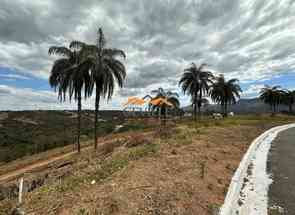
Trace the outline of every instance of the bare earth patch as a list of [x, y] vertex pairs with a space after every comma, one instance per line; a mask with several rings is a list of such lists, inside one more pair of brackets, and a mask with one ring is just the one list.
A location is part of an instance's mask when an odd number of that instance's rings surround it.
[[[107, 150], [107, 154], [96, 153], [87, 151], [78, 156], [73, 156], [70, 174], [25, 194], [25, 199], [23, 207], [27, 214], [110, 214], [126, 215], [145, 214], [187, 214], [209, 215], [215, 214], [223, 202], [230, 180], [242, 157], [252, 140], [275, 123], [250, 123], [221, 126], [204, 125], [200, 126], [194, 123], [183, 123], [174, 128], [169, 128], [172, 132], [163, 139], [156, 132], [148, 135], [152, 140], [142, 144], [134, 143], [134, 147], [127, 147], [125, 138], [114, 144], [115, 150]], [[14, 206], [16, 200], [5, 200], [0, 202], [0, 214], [4, 214]], [[136, 137], [140, 140], [145, 138]]]

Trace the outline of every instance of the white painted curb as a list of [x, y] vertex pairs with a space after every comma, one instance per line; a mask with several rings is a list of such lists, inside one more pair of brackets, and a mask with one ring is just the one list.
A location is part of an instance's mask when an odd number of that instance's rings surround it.
[[[278, 133], [282, 131], [290, 128], [295, 127], [295, 123], [292, 124], [291, 124], [275, 127], [270, 129], [262, 134], [253, 141], [250, 146], [248, 150], [244, 156], [242, 160], [231, 181], [225, 200], [223, 205], [220, 210], [220, 215], [236, 215], [236, 211], [237, 211], [239, 207], [238, 200], [239, 199], [243, 184], [243, 180], [247, 175], [247, 171], [248, 167], [260, 146], [260, 145], [266, 141], [267, 141], [271, 144], [272, 140], [276, 137]], [[243, 215], [245, 214], [241, 214], [239, 215]], [[244, 215], [248, 215], [250, 214], [246, 214]]]

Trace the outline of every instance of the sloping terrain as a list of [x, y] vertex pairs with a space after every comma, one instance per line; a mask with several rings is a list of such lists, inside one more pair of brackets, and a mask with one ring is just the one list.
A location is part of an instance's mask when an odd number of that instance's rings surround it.
[[[28, 156], [49, 150], [55, 148], [61, 147], [75, 143], [77, 130], [77, 115], [75, 111], [7, 111], [5, 112], [0, 112], [0, 164], [11, 161], [26, 156]], [[103, 116], [98, 125], [98, 132], [99, 136], [103, 136], [112, 132], [113, 132], [117, 124], [121, 124], [122, 120], [112, 120], [114, 117], [119, 118], [123, 114], [119, 111], [101, 111], [99, 115]], [[93, 137], [94, 111], [82, 111], [81, 130], [81, 136], [83, 142]]]
[[[231, 111], [238, 114], [260, 114], [264, 113], [271, 112], [269, 105], [265, 104], [258, 98], [253, 98], [249, 99], [241, 99], [234, 105], [230, 106], [228, 111], [231, 112]], [[222, 110], [221, 109], [220, 105], [213, 104], [209, 104], [202, 108], [202, 111], [210, 113], [211, 112], [219, 112]], [[289, 110], [287, 106], [283, 105], [279, 105], [279, 111], [283, 112], [287, 112]], [[183, 108], [187, 111], [191, 111], [193, 107], [190, 106]]]
[[[220, 121], [206, 120], [200, 123], [195, 123], [190, 121], [178, 123], [160, 130], [155, 128], [149, 135], [140, 131], [122, 134], [120, 138], [106, 144], [96, 152], [92, 150], [84, 150], [80, 156], [76, 154], [67, 159], [66, 164], [51, 169], [47, 173], [47, 178], [54, 177], [49, 173], [58, 170], [62, 171], [55, 180], [49, 180], [40, 187], [25, 194], [23, 207], [27, 214], [167, 214], [203, 214], [207, 215], [216, 213], [217, 208], [222, 204], [231, 178], [241, 159], [252, 140], [263, 131], [275, 125], [291, 122], [295, 118], [287, 117], [265, 117], [244, 117], [228, 119]], [[0, 214], [7, 214], [15, 205], [16, 199], [7, 199], [0, 202]]]

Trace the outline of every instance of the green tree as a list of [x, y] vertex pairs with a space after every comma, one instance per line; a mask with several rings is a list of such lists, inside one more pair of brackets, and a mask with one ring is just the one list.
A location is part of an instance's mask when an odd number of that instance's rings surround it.
[[116, 83], [117, 83], [119, 87], [123, 87], [123, 83], [126, 76], [126, 70], [124, 64], [116, 57], [123, 57], [125, 60], [126, 56], [125, 53], [121, 50], [113, 48], [106, 48], [106, 41], [103, 32], [100, 27], [97, 34], [97, 43], [94, 45], [88, 44], [78, 41], [73, 41], [69, 47], [81, 49], [82, 57], [90, 72], [91, 73], [92, 87], [95, 87], [95, 110], [94, 133], [94, 148], [97, 149], [97, 136], [98, 114], [100, 101], [101, 97], [109, 99], [112, 97]]
[[194, 112], [194, 118], [196, 121], [197, 117], [197, 108], [198, 110], [198, 114], [200, 118], [201, 113], [201, 109], [203, 98], [206, 94], [208, 94], [211, 85], [213, 81], [213, 74], [209, 71], [204, 70], [205, 65], [207, 64], [202, 64], [198, 66], [194, 63], [192, 63], [190, 67], [185, 69], [183, 74], [179, 82], [179, 84], [181, 87], [184, 93], [190, 95], [192, 99], [192, 101]]
[[281, 88], [280, 86], [276, 86], [270, 87], [272, 86], [265, 85], [265, 87], [261, 89], [259, 97], [264, 103], [269, 105], [271, 109], [272, 112], [275, 113], [278, 111], [278, 106], [283, 102], [284, 92]]
[[77, 101], [78, 107], [77, 109], [78, 121], [77, 128], [78, 126], [77, 135], [77, 148], [80, 153], [80, 143], [81, 121], [82, 99], [82, 92], [84, 88], [84, 97], [86, 98], [91, 95], [91, 78], [88, 70], [86, 66], [82, 60], [81, 62], [81, 52], [77, 49], [60, 46], [53, 46], [49, 48], [49, 55], [56, 55], [60, 57], [59, 59], [55, 60], [50, 72], [49, 81], [50, 86], [55, 89], [58, 93], [58, 97], [61, 102], [66, 100], [66, 96], [67, 92], [70, 102], [72, 98]]
[[157, 105], [153, 105], [151, 108], [153, 112], [154, 111], [158, 112], [159, 116], [164, 115], [165, 120], [166, 120], [167, 114], [168, 109], [170, 108], [175, 109], [179, 109], [180, 105], [179, 98], [178, 100], [179, 95], [177, 93], [170, 91], [166, 91], [162, 88], [158, 88], [157, 90], [153, 90], [151, 93], [156, 95], [150, 100], [155, 100], [160, 98], [165, 100], [173, 105], [173, 107], [170, 107], [166, 104], [165, 103]]
[[295, 91], [294, 91], [287, 90], [283, 92], [282, 95], [282, 103], [288, 106], [289, 110], [289, 113], [293, 113], [293, 108], [295, 101]]
[[238, 79], [231, 79], [227, 81], [225, 79], [223, 75], [221, 75], [215, 79], [217, 80], [212, 84], [210, 92], [210, 96], [213, 101], [221, 105], [222, 109], [222, 112], [225, 117], [227, 117], [228, 107], [229, 105], [234, 104], [235, 104], [238, 98], [240, 98], [240, 94], [242, 90], [238, 83]]

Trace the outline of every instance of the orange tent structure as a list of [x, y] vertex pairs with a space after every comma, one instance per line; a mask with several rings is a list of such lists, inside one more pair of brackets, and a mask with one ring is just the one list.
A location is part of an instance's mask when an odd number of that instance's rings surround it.
[[157, 99], [152, 99], [149, 103], [156, 106], [161, 106], [166, 105], [172, 107], [174, 107], [174, 105], [165, 98], [155, 98]]
[[125, 107], [129, 105], [143, 106], [146, 102], [146, 101], [141, 98], [135, 97], [129, 97], [128, 100], [124, 105]]

